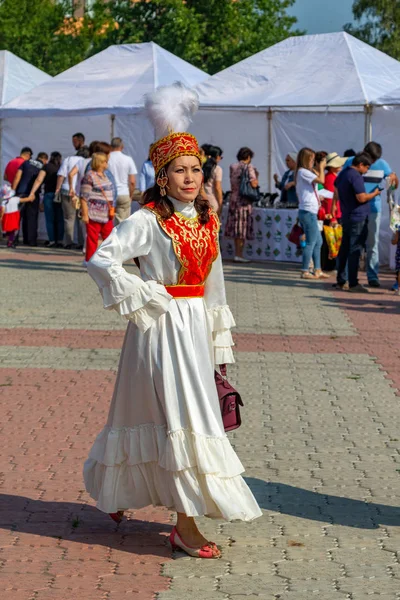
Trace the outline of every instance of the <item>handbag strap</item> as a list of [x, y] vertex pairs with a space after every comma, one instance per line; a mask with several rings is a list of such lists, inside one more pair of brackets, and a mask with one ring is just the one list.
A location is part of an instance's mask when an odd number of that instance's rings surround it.
[[113, 202], [108, 199], [103, 188], [101, 184], [98, 185], [98, 186], [107, 203], [111, 206], [113, 206]]

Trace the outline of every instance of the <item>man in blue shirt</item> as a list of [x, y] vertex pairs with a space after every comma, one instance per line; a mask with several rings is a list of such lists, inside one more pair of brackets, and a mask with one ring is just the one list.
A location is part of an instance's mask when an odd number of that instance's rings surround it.
[[[375, 198], [370, 202], [370, 214], [368, 223], [367, 252], [367, 274], [368, 282], [370, 287], [380, 287], [379, 276], [379, 234], [381, 218], [381, 197], [378, 193]], [[391, 184], [397, 182], [397, 178], [388, 163], [382, 157], [382, 145], [372, 141], [365, 146], [364, 151], [372, 158], [372, 163], [369, 169], [364, 175], [365, 188], [367, 193], [374, 191], [378, 187], [385, 188], [385, 179], [388, 178]], [[351, 166], [355, 157], [350, 157], [343, 167]]]
[[[359, 153], [353, 158], [352, 165], [342, 170], [335, 182], [335, 192], [334, 204], [339, 200], [342, 213], [343, 236], [338, 258], [337, 285], [343, 289], [346, 285], [346, 263], [348, 267], [348, 279], [349, 291], [359, 293], [368, 292], [367, 288], [359, 284], [358, 279], [359, 260], [368, 235], [368, 224], [370, 212], [370, 202], [379, 195], [379, 188], [375, 185], [375, 190], [370, 193], [366, 193], [363, 177], [368, 171], [372, 163], [371, 155], [364, 153]], [[331, 211], [335, 213], [335, 205]]]

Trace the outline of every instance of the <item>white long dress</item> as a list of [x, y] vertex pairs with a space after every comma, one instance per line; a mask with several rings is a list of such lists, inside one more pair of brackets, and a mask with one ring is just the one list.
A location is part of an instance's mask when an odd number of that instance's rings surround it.
[[[240, 475], [244, 470], [224, 431], [214, 379], [214, 364], [234, 362], [230, 329], [235, 324], [226, 301], [221, 258], [217, 258], [205, 283], [205, 298], [173, 299], [163, 285], [176, 285], [181, 265], [175, 256], [171, 240], [161, 228], [153, 211], [142, 209], [117, 226], [89, 262], [87, 270], [100, 288], [105, 308], [114, 309], [129, 320], [107, 424], [96, 439], [84, 467], [85, 486], [100, 510], [110, 513], [129, 508], [140, 508], [151, 504], [163, 506], [190, 516], [204, 515], [229, 520], [238, 519], [248, 521], [261, 516], [261, 511], [252, 493]], [[194, 205], [172, 200], [176, 211], [189, 220], [198, 217]], [[122, 264], [133, 257], [140, 257], [141, 278], [126, 271]]]

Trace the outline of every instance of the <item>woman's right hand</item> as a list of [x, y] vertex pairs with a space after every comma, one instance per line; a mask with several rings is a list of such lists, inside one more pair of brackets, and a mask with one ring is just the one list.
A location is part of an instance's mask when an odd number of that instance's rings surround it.
[[82, 222], [86, 224], [90, 223], [89, 222], [89, 219], [88, 215], [86, 215], [82, 214], [81, 219]]

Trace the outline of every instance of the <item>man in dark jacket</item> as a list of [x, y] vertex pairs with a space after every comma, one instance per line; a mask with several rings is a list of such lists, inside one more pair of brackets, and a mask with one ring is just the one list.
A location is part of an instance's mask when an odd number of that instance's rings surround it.
[[[36, 159], [31, 159], [24, 162], [17, 171], [12, 187], [16, 191], [16, 195], [22, 198], [29, 196], [32, 188], [39, 172], [48, 161], [48, 155], [44, 152], [40, 152]], [[22, 218], [23, 244], [31, 246], [37, 246], [37, 241], [38, 221], [40, 197], [38, 189], [34, 201], [24, 203], [21, 214]]]

